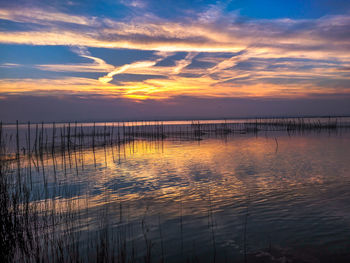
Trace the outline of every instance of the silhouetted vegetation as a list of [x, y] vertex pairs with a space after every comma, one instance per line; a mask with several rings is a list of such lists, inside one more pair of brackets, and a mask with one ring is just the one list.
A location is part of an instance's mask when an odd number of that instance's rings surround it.
[[[83, 225], [89, 226], [88, 219], [92, 209], [87, 205], [81, 205], [81, 200], [77, 200], [67, 193], [68, 198], [64, 201], [64, 209], [58, 208], [62, 203], [52, 191], [56, 191], [47, 180], [45, 163], [48, 159], [52, 160], [53, 170], [55, 181], [57, 169], [56, 159], [61, 158], [61, 170], [65, 171], [67, 167], [75, 167], [77, 176], [84, 172], [84, 160], [81, 155], [84, 150], [92, 151], [95, 159], [95, 149], [109, 147], [120, 152], [121, 146], [130, 143], [139, 138], [150, 140], [197, 140], [212, 136], [224, 136], [265, 131], [303, 132], [325, 130], [333, 131], [350, 127], [336, 118], [313, 122], [300, 119], [259, 119], [243, 122], [202, 123], [201, 121], [194, 121], [189, 125], [165, 125], [161, 122], [139, 122], [131, 124], [119, 123], [110, 125], [86, 127], [76, 122], [72, 124], [40, 124], [27, 124], [27, 129], [20, 130], [18, 121], [16, 124], [15, 135], [6, 133], [0, 123], [0, 235], [0, 258], [5, 262], [82, 262], [166, 262], [160, 216], [158, 219], [159, 239], [153, 241], [149, 236], [149, 228], [144, 216], [137, 226], [123, 217], [122, 203], [120, 203], [118, 224], [112, 227], [109, 222], [108, 205], [100, 216], [99, 226], [86, 232], [79, 229]], [[208, 228], [211, 241], [212, 263], [218, 259], [215, 234], [216, 225], [213, 215], [211, 195], [209, 188], [208, 201]], [[253, 255], [248, 255], [247, 248], [248, 208], [243, 223], [244, 229], [242, 261], [247, 262]], [[33, 185], [32, 169], [43, 173], [44, 189], [36, 189]], [[136, 226], [141, 228], [144, 242], [142, 248], [136, 246], [134, 241], [140, 238], [132, 231]], [[180, 195], [180, 220], [179, 225], [181, 240], [179, 250], [183, 250], [182, 200]], [[187, 256], [189, 262], [199, 262], [195, 254]], [[158, 243], [158, 254], [154, 255], [154, 245]], [[14, 141], [15, 147], [10, 146]]]

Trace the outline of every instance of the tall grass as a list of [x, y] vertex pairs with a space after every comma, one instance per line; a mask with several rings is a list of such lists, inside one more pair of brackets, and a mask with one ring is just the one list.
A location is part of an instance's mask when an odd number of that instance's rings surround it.
[[[58, 190], [59, 183], [56, 182], [54, 187], [50, 188], [50, 178], [59, 181], [58, 174], [63, 172], [62, 176], [67, 176], [66, 171], [70, 166], [74, 167], [74, 161], [70, 164], [71, 160], [83, 153], [80, 147], [68, 146], [66, 141], [59, 151], [44, 151], [45, 147], [42, 143], [42, 132], [38, 132], [37, 153], [32, 145], [33, 150], [13, 158], [7, 158], [12, 154], [6, 150], [6, 144], [2, 136], [0, 140], [1, 157], [0, 162], [0, 223], [1, 229], [0, 250], [2, 262], [136, 262], [166, 262], [167, 258], [160, 216], [158, 220], [159, 236], [155, 241], [150, 235], [150, 226], [146, 219], [146, 213], [139, 222], [131, 222], [125, 217], [121, 202], [119, 208], [119, 222], [111, 224], [109, 210], [112, 206], [107, 188], [106, 193], [104, 208], [96, 210], [89, 207], [88, 196], [85, 204], [81, 198], [74, 198], [69, 190]], [[31, 183], [37, 179], [31, 177], [36, 173], [42, 175], [43, 186], [39, 189]], [[99, 223], [93, 227], [94, 223], [90, 222], [89, 214], [98, 212]], [[135, 228], [141, 229], [143, 244], [139, 240], [140, 236], [136, 235]], [[48, 160], [52, 161], [53, 170], [46, 169]], [[57, 158], [62, 158], [62, 167], [57, 167]], [[67, 196], [64, 200], [57, 199], [61, 195]], [[69, 134], [62, 131], [62, 137]], [[89, 227], [85, 231], [83, 225]], [[35, 172], [31, 173], [32, 165]], [[63, 191], [54, 193], [50, 191]], [[89, 151], [95, 151], [94, 147]]]

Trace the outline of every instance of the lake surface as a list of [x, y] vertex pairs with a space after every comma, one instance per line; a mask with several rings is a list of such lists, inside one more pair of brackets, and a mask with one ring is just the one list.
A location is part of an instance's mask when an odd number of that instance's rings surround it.
[[[293, 250], [319, 260], [335, 257], [348, 258], [350, 254], [350, 132], [345, 130], [332, 131], [287, 133], [282, 131], [275, 131], [206, 137], [200, 140], [171, 138], [154, 140], [138, 138], [124, 143], [84, 149], [37, 157], [24, 158], [12, 164], [12, 176], [21, 175], [30, 192], [30, 201], [39, 213], [42, 221], [49, 240], [68, 236], [72, 243], [78, 244], [81, 258], [88, 262], [89, 255], [95, 251], [93, 241], [104, 238], [109, 249], [122, 245], [127, 258], [142, 262], [148, 257], [158, 262], [161, 257], [167, 262], [191, 261], [208, 262], [243, 261], [246, 255], [253, 255], [270, 247]], [[117, 249], [113, 253], [121, 252]]]

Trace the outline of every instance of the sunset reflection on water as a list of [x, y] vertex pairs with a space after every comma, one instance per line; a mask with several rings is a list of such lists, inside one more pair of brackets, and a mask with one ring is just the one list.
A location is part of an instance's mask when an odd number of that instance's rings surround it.
[[[100, 227], [102, 218], [107, 216], [109, 228], [114, 229], [125, 223], [134, 225], [134, 236], [129, 239], [143, 244], [141, 222], [147, 222], [149, 238], [156, 244], [155, 255], [159, 254], [159, 227], [161, 227], [168, 260], [174, 262], [188, 252], [192, 254], [194, 243], [203, 260], [212, 255], [214, 236], [216, 250], [220, 258], [225, 254], [238, 259], [242, 253], [244, 220], [247, 216], [247, 240], [251, 252], [267, 247], [269, 243], [287, 247], [310, 246], [327, 246], [331, 251], [340, 249], [349, 241], [350, 227], [350, 211], [347, 204], [350, 200], [350, 164], [349, 133], [338, 134], [316, 133], [289, 135], [285, 133], [272, 133], [255, 135], [241, 134], [201, 140], [137, 140], [126, 143], [55, 155], [31, 161], [33, 200], [42, 213], [55, 210], [55, 213], [74, 213], [75, 231], [94, 231]], [[21, 163], [23, 172], [29, 173], [28, 159]]]

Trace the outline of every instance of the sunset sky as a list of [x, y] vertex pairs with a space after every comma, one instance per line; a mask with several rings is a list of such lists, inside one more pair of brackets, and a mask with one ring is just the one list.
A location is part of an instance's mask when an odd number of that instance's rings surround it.
[[63, 0], [37, 1], [5, 1], [0, 3], [0, 120], [7, 122], [30, 120], [34, 121], [97, 120], [202, 118], [309, 115], [350, 115], [350, 0], [269, 0], [195, 1], [173, 0], [143, 0], [67, 1]]

